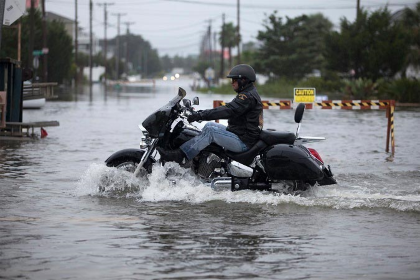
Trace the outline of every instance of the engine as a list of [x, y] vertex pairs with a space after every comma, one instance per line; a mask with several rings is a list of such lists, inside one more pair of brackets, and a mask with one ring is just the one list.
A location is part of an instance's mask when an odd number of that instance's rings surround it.
[[225, 170], [222, 166], [222, 160], [216, 155], [212, 153], [208, 153], [201, 156], [200, 155], [198, 162], [194, 163], [196, 164], [196, 172], [201, 178], [206, 179], [210, 179], [216, 177], [221, 176], [225, 174]]
[[204, 179], [212, 179], [217, 177], [221, 177], [225, 176], [227, 169], [232, 176], [243, 178], [248, 178], [252, 177], [253, 173], [253, 169], [240, 163], [233, 161], [226, 166], [223, 160], [216, 155], [212, 153], [208, 153], [201, 156], [197, 162], [195, 163], [196, 167], [195, 169], [197, 174]]

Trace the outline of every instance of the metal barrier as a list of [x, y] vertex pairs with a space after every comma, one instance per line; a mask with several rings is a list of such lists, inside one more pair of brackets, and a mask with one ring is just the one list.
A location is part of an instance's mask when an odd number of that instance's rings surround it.
[[[263, 109], [269, 109], [275, 107], [278, 109], [292, 109], [292, 102], [289, 100], [282, 100], [274, 102], [272, 101], [262, 101], [263, 107]], [[219, 100], [214, 100], [213, 103], [213, 108], [215, 108], [221, 106], [225, 106], [226, 104], [226, 102]]]
[[54, 94], [54, 87], [58, 85], [58, 83], [33, 83], [35, 84], [31, 84], [25, 85], [23, 87], [23, 100], [29, 100], [43, 98], [49, 99], [56, 98]]
[[0, 128], [2, 128], [6, 127], [6, 114], [7, 98], [7, 94], [5, 91], [1, 91], [3, 92], [0, 92]]
[[[328, 109], [360, 110], [382, 109], [386, 109], [386, 116], [388, 119], [387, 135], [386, 146], [386, 152], [389, 152], [389, 143], [391, 139], [391, 151], [393, 156], [395, 153], [395, 146], [394, 123], [395, 100], [329, 100], [320, 102], [312, 103], [305, 103], [305, 109], [313, 109], [315, 104], [315, 108]], [[263, 105], [263, 109], [270, 109], [274, 108], [285, 109], [292, 109], [292, 102], [289, 100], [283, 100], [279, 101], [262, 101]], [[213, 108], [226, 105], [226, 102], [219, 100], [213, 100]]]
[[314, 103], [316, 107], [321, 107], [321, 109], [333, 109], [356, 110], [363, 110], [382, 109], [386, 109], [386, 117], [388, 118], [387, 133], [386, 148], [386, 152], [389, 152], [389, 142], [391, 138], [391, 152], [393, 156], [395, 153], [395, 146], [394, 123], [395, 100], [328, 100], [325, 101]]

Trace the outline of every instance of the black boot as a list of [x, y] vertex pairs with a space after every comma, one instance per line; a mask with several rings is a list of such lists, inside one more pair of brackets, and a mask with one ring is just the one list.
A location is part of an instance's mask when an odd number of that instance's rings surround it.
[[155, 148], [157, 149], [160, 154], [162, 159], [166, 161], [173, 161], [179, 163], [177, 164], [181, 164], [183, 161], [185, 157], [185, 155], [180, 149], [172, 150], [166, 150], [160, 147]]

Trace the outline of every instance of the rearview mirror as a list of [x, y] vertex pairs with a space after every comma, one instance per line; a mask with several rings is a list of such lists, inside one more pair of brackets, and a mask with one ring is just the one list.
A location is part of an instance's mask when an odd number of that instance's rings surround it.
[[191, 108], [191, 100], [187, 99], [183, 99], [183, 105], [188, 108]]
[[193, 105], [199, 105], [199, 97], [194, 97], [193, 100]]
[[295, 121], [296, 123], [300, 123], [302, 119], [305, 108], [305, 105], [302, 103], [300, 103], [297, 107], [295, 111]]

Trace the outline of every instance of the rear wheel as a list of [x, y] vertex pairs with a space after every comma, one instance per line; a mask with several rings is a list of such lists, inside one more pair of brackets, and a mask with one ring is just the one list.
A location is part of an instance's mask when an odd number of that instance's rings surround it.
[[296, 195], [301, 193], [307, 190], [307, 189], [312, 185], [308, 183], [303, 181], [297, 180], [282, 180], [275, 182], [272, 186], [272, 190], [288, 194], [292, 194]]

